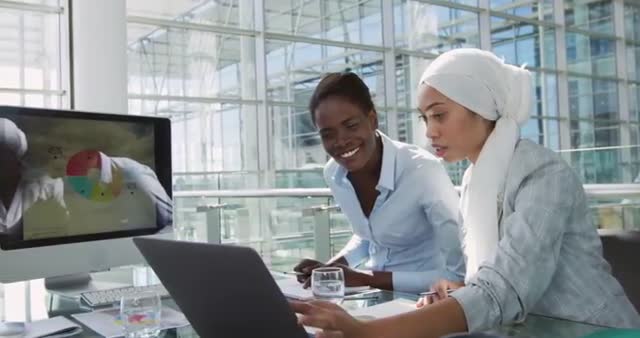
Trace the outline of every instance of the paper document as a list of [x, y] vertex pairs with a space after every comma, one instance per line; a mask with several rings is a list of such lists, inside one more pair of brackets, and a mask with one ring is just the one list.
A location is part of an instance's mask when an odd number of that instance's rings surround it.
[[[122, 337], [124, 334], [122, 323], [120, 319], [120, 313], [119, 308], [109, 308], [111, 309], [101, 310], [85, 313], [71, 315], [77, 320], [81, 322], [104, 337], [109, 338]], [[184, 315], [180, 312], [169, 307], [163, 306], [161, 314], [161, 330], [180, 327], [189, 325], [189, 323]]]
[[416, 310], [415, 301], [404, 299], [396, 299], [392, 301], [374, 305], [374, 306], [363, 308], [361, 308], [348, 312], [358, 319], [366, 321], [376, 319], [388, 317]]
[[[285, 297], [300, 300], [310, 300], [314, 298], [311, 288], [304, 289], [301, 283], [300, 283], [294, 278], [285, 278], [276, 280], [277, 285], [278, 285]], [[371, 288], [368, 286], [361, 286], [357, 287], [345, 287], [345, 295], [353, 294], [365, 291]]]
[[54, 338], [58, 338], [70, 336], [80, 333], [83, 329], [79, 325], [64, 317], [60, 316], [28, 323], [25, 323], [25, 331], [24, 338], [37, 338], [41, 337]]
[[[362, 321], [366, 321], [388, 317], [416, 310], [415, 301], [404, 299], [396, 299], [392, 301], [371, 306], [372, 307], [361, 308], [353, 310], [348, 310], [349, 314]], [[321, 330], [317, 328], [308, 326], [304, 326], [307, 333], [314, 334]]]

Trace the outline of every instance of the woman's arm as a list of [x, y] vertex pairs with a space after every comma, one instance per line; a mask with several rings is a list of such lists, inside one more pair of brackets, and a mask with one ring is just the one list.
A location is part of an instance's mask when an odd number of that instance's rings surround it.
[[581, 186], [569, 168], [564, 165], [552, 165], [543, 166], [523, 177], [512, 201], [514, 212], [505, 217], [501, 225], [504, 230], [493, 259], [482, 263], [477, 273], [468, 280], [466, 287], [455, 292], [450, 296], [457, 299], [465, 312], [469, 331], [478, 331], [523, 320], [540, 299], [546, 291], [555, 275], [565, 229], [576, 200], [576, 196]]
[[349, 266], [354, 267], [360, 264], [364, 261], [369, 258], [369, 241], [365, 240], [358, 236], [359, 235], [354, 234], [349, 241], [342, 250], [331, 259], [329, 260], [327, 264], [338, 263], [344, 264]]
[[304, 325], [322, 328], [324, 332], [316, 334], [316, 338], [329, 337], [356, 338], [437, 338], [449, 333], [466, 331], [466, 319], [462, 309], [455, 299], [449, 297], [448, 299], [412, 312], [368, 322], [358, 321], [337, 305], [328, 302], [316, 301], [306, 303], [291, 301], [291, 305], [294, 311], [301, 314], [300, 323]]

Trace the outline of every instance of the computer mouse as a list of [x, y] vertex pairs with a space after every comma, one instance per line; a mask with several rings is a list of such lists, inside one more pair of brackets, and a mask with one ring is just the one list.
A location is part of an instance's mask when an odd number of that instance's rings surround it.
[[25, 326], [24, 323], [16, 322], [6, 322], [4, 323], [0, 323], [0, 337], [18, 337], [22, 336], [25, 330]]

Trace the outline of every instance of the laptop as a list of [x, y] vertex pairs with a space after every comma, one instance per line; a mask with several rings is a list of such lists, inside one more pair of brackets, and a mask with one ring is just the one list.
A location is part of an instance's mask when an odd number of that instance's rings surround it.
[[308, 338], [307, 334], [303, 327], [298, 325], [296, 316], [262, 260], [255, 250], [245, 247], [177, 241], [161, 239], [139, 237], [133, 239], [135, 244], [197, 333], [201, 337], [240, 338], [271, 337], [294, 338]]

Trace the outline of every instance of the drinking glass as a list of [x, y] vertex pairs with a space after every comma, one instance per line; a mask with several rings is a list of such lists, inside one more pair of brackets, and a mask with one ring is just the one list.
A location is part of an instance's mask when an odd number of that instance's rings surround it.
[[155, 291], [142, 291], [123, 296], [120, 305], [120, 316], [123, 323], [125, 338], [146, 338], [155, 337], [160, 333], [161, 315], [161, 298]]
[[345, 291], [345, 286], [344, 273], [341, 267], [323, 267], [321, 268], [317, 268], [312, 271], [311, 281], [312, 291], [314, 297], [336, 303], [338, 303], [343, 299]]

